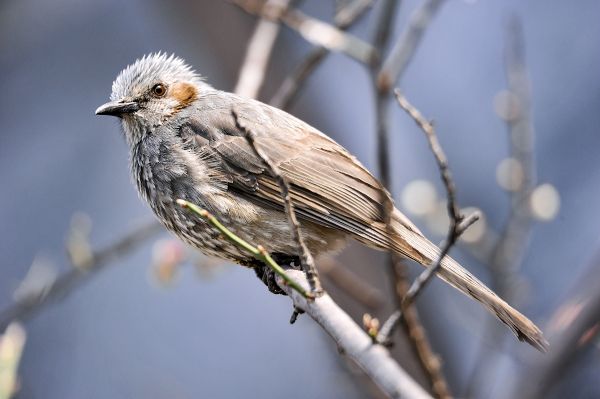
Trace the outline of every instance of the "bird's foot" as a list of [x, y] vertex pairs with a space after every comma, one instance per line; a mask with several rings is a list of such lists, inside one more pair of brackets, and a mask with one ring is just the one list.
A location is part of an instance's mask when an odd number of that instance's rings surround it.
[[[267, 287], [272, 294], [286, 295], [286, 293], [281, 289], [277, 283], [277, 274], [273, 269], [261, 262], [252, 265], [257, 276]], [[278, 264], [284, 268], [288, 268], [299, 269], [300, 267], [299, 257], [276, 253], [270, 255]]]

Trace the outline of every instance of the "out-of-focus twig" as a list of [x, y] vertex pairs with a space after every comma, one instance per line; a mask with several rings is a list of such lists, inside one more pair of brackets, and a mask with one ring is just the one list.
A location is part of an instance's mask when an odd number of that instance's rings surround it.
[[356, 301], [371, 310], [378, 309], [384, 302], [384, 297], [378, 288], [374, 287], [346, 266], [340, 263], [335, 258], [324, 256], [319, 259], [318, 265], [320, 276], [327, 279], [341, 290], [351, 297], [352, 300]]
[[[285, 79], [269, 102], [273, 106], [282, 109], [288, 109], [295, 99], [300, 91], [304, 82], [308, 77], [326, 57], [330, 52], [326, 47], [320, 46], [311, 51], [294, 69]], [[336, 27], [342, 31], [347, 29], [360, 19], [371, 6], [374, 0], [353, 0], [348, 4], [341, 8], [336, 14], [334, 22]]]
[[31, 316], [53, 301], [63, 298], [86, 281], [94, 274], [102, 270], [114, 260], [128, 253], [151, 237], [164, 229], [158, 222], [151, 222], [135, 229], [103, 249], [93, 252], [85, 263], [62, 274], [49, 286], [40, 291], [29, 293], [21, 298], [4, 310], [0, 311], [0, 330], [4, 329], [12, 320], [23, 320]]
[[377, 85], [383, 90], [391, 90], [392, 86], [398, 81], [412, 59], [419, 44], [431, 20], [445, 0], [425, 0], [420, 7], [413, 12], [406, 27], [395, 44], [380, 70], [377, 79]]
[[[504, 97], [504, 103], [499, 105], [501, 109], [500, 115], [506, 122], [509, 141], [510, 155], [515, 163], [511, 167], [519, 170], [510, 170], [508, 178], [521, 180], [511, 185], [510, 204], [510, 212], [503, 230], [499, 236], [488, 260], [491, 276], [492, 286], [497, 293], [508, 302], [514, 302], [516, 294], [521, 284], [519, 272], [531, 234], [533, 222], [529, 206], [529, 198], [535, 186], [536, 174], [533, 158], [534, 154], [534, 138], [535, 134], [532, 120], [530, 84], [525, 63], [523, 28], [519, 19], [514, 15], [509, 21], [506, 31], [505, 58], [505, 68], [508, 85], [508, 91]], [[496, 363], [488, 350], [488, 346], [482, 344], [468, 385], [469, 393], [476, 389], [475, 384], [486, 384], [484, 380], [488, 378], [493, 367]], [[499, 329], [495, 321], [490, 321], [487, 326], [488, 341], [498, 342], [504, 334], [505, 330]]]
[[597, 253], [592, 262], [572, 288], [570, 297], [559, 306], [551, 317], [547, 327], [551, 334], [552, 350], [542, 356], [538, 353], [530, 354], [528, 369], [522, 373], [518, 382], [514, 387], [512, 397], [522, 397], [533, 399], [557, 396], [552, 394], [554, 388], [564, 380], [564, 376], [571, 374], [578, 365], [578, 360], [591, 361], [584, 356], [592, 352], [596, 357], [598, 350], [598, 337], [600, 333], [600, 287], [600, 254]]
[[6, 329], [3, 334], [0, 334], [0, 399], [8, 399], [14, 396], [18, 390], [18, 369], [26, 339], [26, 333], [22, 326], [13, 322]]
[[281, 19], [286, 25], [295, 30], [304, 37], [304, 39], [316, 45], [324, 47], [332, 51], [337, 51], [345, 54], [363, 63], [369, 62], [376, 54], [372, 46], [363, 40], [329, 24], [311, 17], [297, 10], [290, 10], [282, 15]]
[[[340, 351], [354, 361], [375, 384], [390, 398], [431, 398], [391, 357], [387, 349], [380, 345], [374, 345], [369, 337], [326, 293], [312, 301], [308, 301], [281, 281], [280, 287], [291, 297], [295, 307], [301, 309], [320, 325], [330, 335], [337, 345]], [[304, 273], [296, 270], [289, 270], [288, 274], [300, 284], [308, 288], [309, 286]]]
[[[520, 171], [519, 175], [520, 181], [516, 190], [511, 191], [511, 203], [510, 214], [493, 252], [490, 264], [494, 289], [508, 302], [513, 299], [518, 285], [518, 274], [529, 240], [533, 223], [529, 205], [529, 199], [536, 183], [536, 172], [533, 160], [534, 154], [534, 141], [535, 133], [532, 120], [530, 84], [525, 64], [523, 31], [519, 19], [512, 17], [507, 29], [506, 70], [509, 94], [505, 105], [508, 109], [504, 116], [507, 124], [510, 146], [511, 157], [518, 162]], [[515, 174], [512, 170], [511, 178], [515, 178]]]
[[[257, 24], [253, 34], [246, 49], [245, 57], [234, 92], [241, 96], [252, 98], [256, 98], [262, 85], [272, 50], [280, 29], [280, 25], [278, 20], [281, 15], [289, 6], [291, 0], [267, 0], [261, 8], [261, 17]], [[274, 14], [267, 16], [267, 10]]]
[[297, 249], [299, 256], [302, 268], [307, 275], [307, 279], [312, 293], [320, 293], [322, 288], [314, 262], [313, 256], [308, 249], [304, 241], [295, 213], [294, 206], [291, 199], [289, 184], [284, 178], [277, 167], [256, 144], [255, 139], [255, 133], [242, 124], [235, 109], [232, 109], [232, 115], [235, 121], [236, 126], [244, 133], [247, 141], [257, 157], [261, 159], [268, 168], [280, 187], [281, 195], [284, 202], [284, 206], [288, 219], [293, 238], [297, 245]]

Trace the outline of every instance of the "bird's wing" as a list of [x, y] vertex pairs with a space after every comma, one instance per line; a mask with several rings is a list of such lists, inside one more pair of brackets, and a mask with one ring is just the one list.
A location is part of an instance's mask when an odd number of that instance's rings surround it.
[[[281, 111], [255, 101], [242, 99], [232, 96], [233, 101], [214, 108], [200, 120], [193, 121], [192, 126], [183, 128], [205, 155], [212, 157], [224, 172], [230, 188], [249, 199], [273, 207], [282, 208], [279, 186], [267, 168], [248, 143], [243, 130], [238, 127], [231, 111], [233, 105], [241, 125], [255, 134], [255, 143], [274, 164], [290, 185], [290, 192], [299, 218], [344, 231], [366, 244], [382, 248], [390, 248], [424, 265], [428, 265], [439, 256], [439, 248], [430, 242], [398, 211], [394, 210], [392, 223], [393, 231], [388, 230], [382, 220], [380, 209], [387, 192], [381, 189], [378, 181], [352, 156], [342, 147], [312, 127]], [[467, 295], [481, 302], [516, 334], [519, 339], [527, 341], [540, 350], [545, 350], [547, 344], [540, 330], [529, 320], [498, 297], [481, 282], [450, 257], [445, 257], [437, 275]]]
[[[298, 217], [321, 225], [345, 231], [365, 243], [382, 248], [389, 248], [389, 242], [381, 216], [382, 195], [389, 195], [381, 187], [380, 183], [350, 154], [341, 146], [309, 125], [281, 111], [256, 101], [237, 98], [233, 107], [225, 105], [212, 109], [210, 113], [183, 126], [183, 134], [193, 135], [195, 141], [204, 153], [211, 152], [213, 158], [218, 159], [229, 178], [230, 188], [238, 191], [241, 196], [268, 206], [282, 208], [283, 204], [278, 184], [262, 161], [255, 153], [245, 137], [245, 133], [236, 123], [253, 132], [255, 136], [255, 143], [277, 168], [290, 185], [290, 192]], [[409, 230], [418, 231], [413, 224], [401, 215], [397, 216]], [[414, 250], [407, 244], [401, 252], [414, 259]], [[237, 113], [237, 121], [232, 114], [232, 108]]]

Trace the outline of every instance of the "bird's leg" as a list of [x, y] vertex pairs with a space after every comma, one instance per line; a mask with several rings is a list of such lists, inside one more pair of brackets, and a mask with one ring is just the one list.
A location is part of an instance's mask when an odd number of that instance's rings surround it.
[[[286, 295], [284, 291], [279, 286], [276, 281], [277, 274], [270, 267], [259, 261], [252, 261], [249, 265], [253, 268], [257, 276], [268, 288], [271, 293], [275, 294]], [[279, 253], [274, 253], [270, 255], [282, 268], [288, 268], [299, 269], [300, 262], [298, 257], [296, 256]]]

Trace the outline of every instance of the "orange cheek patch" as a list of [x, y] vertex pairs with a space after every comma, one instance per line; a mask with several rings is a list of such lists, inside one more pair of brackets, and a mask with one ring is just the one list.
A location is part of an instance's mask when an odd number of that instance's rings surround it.
[[195, 87], [191, 84], [182, 82], [178, 82], [173, 85], [171, 89], [170, 96], [175, 99], [178, 103], [178, 110], [186, 107], [195, 100], [197, 99], [197, 91]]

